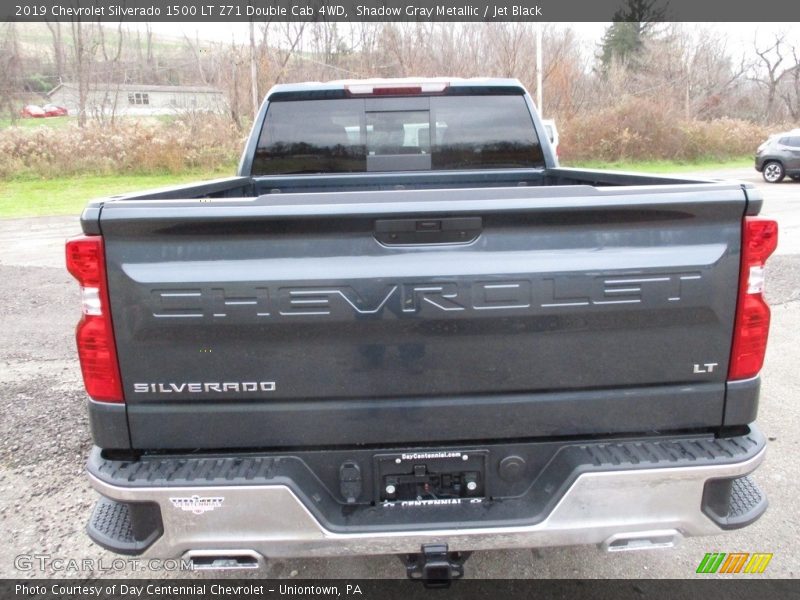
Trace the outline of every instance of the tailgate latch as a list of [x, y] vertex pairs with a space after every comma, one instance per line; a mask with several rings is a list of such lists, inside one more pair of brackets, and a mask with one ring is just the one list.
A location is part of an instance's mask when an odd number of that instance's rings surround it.
[[375, 221], [374, 237], [381, 243], [385, 245], [414, 245], [437, 244], [467, 244], [476, 240], [481, 234], [483, 225], [481, 217], [433, 217], [414, 219], [379, 219]]

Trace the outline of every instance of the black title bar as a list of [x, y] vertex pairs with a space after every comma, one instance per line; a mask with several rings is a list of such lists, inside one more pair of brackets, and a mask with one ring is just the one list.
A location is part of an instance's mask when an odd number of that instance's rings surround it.
[[511, 21], [534, 22], [607, 22], [611, 21], [712, 22], [749, 22], [770, 21], [780, 18], [783, 22], [800, 21], [800, 2], [786, 2], [782, 0], [728, 0], [722, 3], [705, 0], [652, 0], [648, 2], [637, 2], [633, 0], [488, 0], [316, 0], [4, 0], [0, 5], [0, 20], [36, 22], [85, 20], [143, 22], [229, 22], [246, 21], [397, 22], [496, 22]]
[[740, 578], [692, 580], [457, 580], [447, 589], [427, 589], [421, 582], [405, 580], [353, 580], [341, 579], [319, 580], [213, 579], [198, 578], [165, 580], [131, 579], [51, 580], [44, 579], [0, 580], [0, 596], [5, 600], [249, 600], [257, 599], [294, 600], [471, 600], [498, 598], [505, 600], [559, 599], [578, 600], [692, 600], [696, 598], [771, 600], [797, 598], [800, 590], [797, 580], [782, 580], [754, 579], [744, 575]]

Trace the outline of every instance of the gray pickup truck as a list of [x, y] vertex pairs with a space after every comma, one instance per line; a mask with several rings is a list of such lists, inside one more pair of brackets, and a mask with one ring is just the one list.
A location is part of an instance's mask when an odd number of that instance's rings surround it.
[[269, 558], [378, 554], [404, 554], [409, 577], [436, 581], [460, 576], [469, 550], [596, 543], [610, 552], [671, 545], [684, 536], [715, 534], [750, 524], [764, 512], [768, 501], [749, 476], [764, 458], [765, 438], [754, 425], [770, 312], [763, 298], [764, 263], [777, 244], [777, 223], [757, 216], [762, 204], [756, 189], [739, 183], [560, 168], [530, 97], [516, 79], [422, 79], [276, 85], [261, 107], [234, 178], [91, 201], [81, 217], [83, 235], [67, 242], [67, 265], [82, 287], [83, 315], [76, 334], [95, 446], [88, 460], [88, 479], [101, 496], [87, 527], [93, 541], [120, 554], [185, 558], [197, 568], [256, 568]]

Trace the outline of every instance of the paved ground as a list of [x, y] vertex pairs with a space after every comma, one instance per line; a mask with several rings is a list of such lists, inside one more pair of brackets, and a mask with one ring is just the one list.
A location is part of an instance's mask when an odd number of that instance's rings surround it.
[[[78, 231], [77, 218], [38, 218], [0, 221], [0, 415], [0, 560], [0, 577], [40, 576], [39, 572], [15, 570], [15, 557], [21, 554], [49, 554], [59, 558], [103, 558], [109, 566], [114, 556], [93, 545], [82, 532], [95, 498], [83, 476], [83, 461], [90, 446], [79, 370], [74, 355], [73, 329], [78, 316], [78, 288], [63, 269], [63, 239]], [[790, 183], [767, 186], [753, 170], [741, 169], [713, 175], [754, 181], [765, 198], [764, 214], [778, 218], [782, 229], [778, 254], [770, 263], [769, 296], [773, 305], [773, 328], [765, 370], [759, 423], [771, 441], [767, 460], [756, 477], [772, 501], [766, 516], [746, 530], [718, 537], [688, 540], [675, 549], [637, 553], [605, 554], [592, 547], [476, 553], [467, 565], [471, 577], [690, 577], [705, 551], [756, 551], [776, 554], [766, 574], [777, 577], [795, 577], [800, 571], [800, 515], [796, 492], [800, 474], [800, 404], [796, 395], [800, 385], [800, 344], [796, 343], [800, 314], [800, 184]], [[392, 556], [328, 560], [273, 561], [263, 575], [277, 577], [401, 577], [401, 563]]]

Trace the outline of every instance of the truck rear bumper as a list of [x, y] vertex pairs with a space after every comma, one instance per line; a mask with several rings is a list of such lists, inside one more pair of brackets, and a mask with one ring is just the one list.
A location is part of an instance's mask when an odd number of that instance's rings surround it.
[[[699, 443], [697, 455], [631, 468], [626, 463], [578, 473], [542, 517], [527, 524], [471, 519], [462, 525], [446, 520], [449, 506], [428, 506], [408, 511], [405, 526], [373, 526], [333, 528], [308, 507], [316, 498], [303, 498], [292, 481], [275, 481], [267, 485], [218, 484], [211, 477], [196, 485], [174, 484], [148, 475], [149, 482], [111, 472], [96, 449], [89, 463], [89, 481], [103, 497], [88, 530], [93, 540], [115, 551], [152, 557], [205, 556], [265, 558], [414, 553], [424, 544], [446, 543], [452, 551], [590, 544], [599, 544], [612, 551], [673, 545], [680, 537], [717, 534], [726, 529], [744, 526], [761, 516], [766, 508], [766, 499], [748, 476], [762, 461], [765, 451], [763, 437], [752, 431], [744, 444], [742, 437], [725, 439], [743, 450], [738, 456], [700, 457], [706, 450]], [[132, 527], [126, 511], [148, 512], [141, 507], [150, 507], [149, 526]], [[437, 511], [442, 515], [442, 526], [430, 521], [416, 527], [415, 517]], [[402, 511], [401, 506], [383, 507], [379, 504], [366, 511]], [[471, 508], [491, 514], [485, 503]], [[358, 509], [344, 505], [340, 509], [343, 515]], [[538, 486], [541, 475], [531, 486]]]

